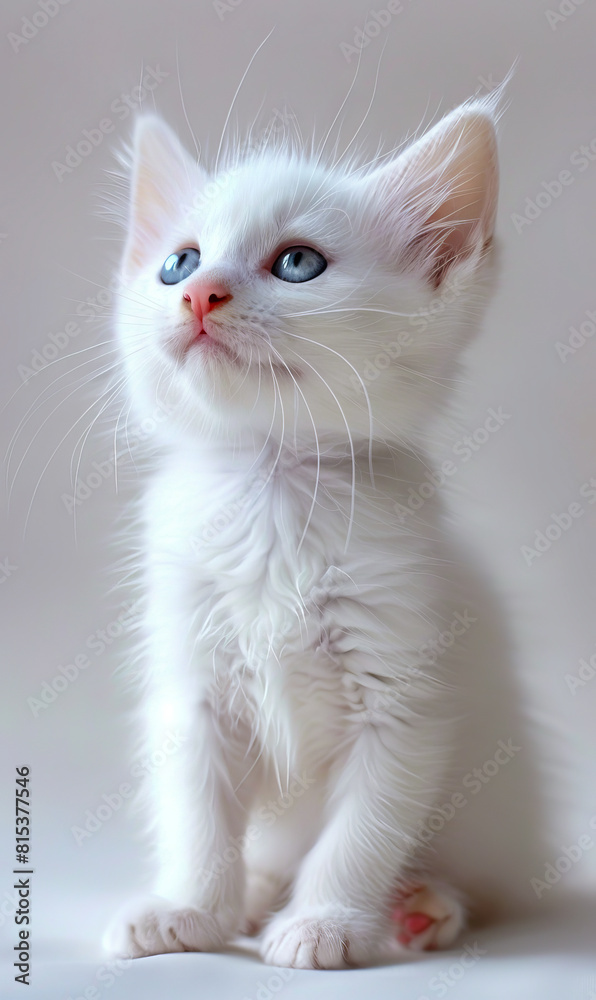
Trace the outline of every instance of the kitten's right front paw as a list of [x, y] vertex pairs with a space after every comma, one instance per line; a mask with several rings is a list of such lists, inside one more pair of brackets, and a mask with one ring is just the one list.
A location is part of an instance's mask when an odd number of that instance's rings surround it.
[[200, 910], [192, 906], [177, 906], [163, 897], [154, 895], [145, 897], [125, 906], [112, 921], [103, 938], [104, 949], [112, 955], [124, 958], [135, 958], [166, 953], [188, 951], [215, 951], [223, 945], [225, 937], [215, 917], [208, 912]]

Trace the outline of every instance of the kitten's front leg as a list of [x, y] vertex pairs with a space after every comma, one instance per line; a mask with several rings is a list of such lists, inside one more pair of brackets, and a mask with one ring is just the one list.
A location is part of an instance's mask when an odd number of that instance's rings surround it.
[[145, 788], [153, 834], [156, 869], [153, 895], [135, 901], [116, 916], [103, 941], [110, 952], [135, 957], [166, 952], [190, 950], [215, 951], [236, 932], [243, 914], [244, 865], [239, 846], [246, 821], [246, 807], [257, 767], [251, 773], [250, 725], [231, 711], [227, 694], [204, 688], [189, 676], [185, 689], [167, 683], [155, 683], [144, 706], [149, 722], [144, 755], [151, 760], [163, 760], [165, 744], [174, 742], [178, 748], [149, 774]]
[[392, 895], [412, 860], [412, 848], [419, 819], [423, 819], [439, 783], [441, 748], [437, 746], [437, 725], [418, 717], [414, 726], [406, 711], [400, 720], [398, 695], [390, 701], [396, 711], [372, 712], [369, 721], [363, 725], [331, 796], [336, 808], [319, 840], [303, 861], [289, 906], [273, 918], [263, 935], [261, 953], [269, 964], [302, 968], [340, 968], [368, 963], [385, 952]]

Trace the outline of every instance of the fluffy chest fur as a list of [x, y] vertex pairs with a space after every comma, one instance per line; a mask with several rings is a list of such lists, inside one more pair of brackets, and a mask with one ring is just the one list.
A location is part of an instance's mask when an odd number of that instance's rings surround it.
[[199, 682], [203, 690], [223, 691], [239, 713], [249, 716], [258, 738], [280, 765], [295, 767], [306, 760], [317, 767], [348, 748], [357, 731], [375, 710], [379, 692], [406, 678], [440, 620], [428, 611], [437, 551], [431, 556], [436, 510], [430, 502], [425, 513], [426, 535], [423, 541], [400, 514], [409, 484], [421, 473], [414, 456], [387, 450], [374, 456], [375, 482], [370, 481], [369, 454], [316, 458], [271, 449], [258, 457], [228, 451], [174, 452], [155, 478], [147, 499], [149, 583], [171, 577], [170, 598], [183, 602], [175, 611], [180, 630], [187, 630], [185, 670], [190, 688]]

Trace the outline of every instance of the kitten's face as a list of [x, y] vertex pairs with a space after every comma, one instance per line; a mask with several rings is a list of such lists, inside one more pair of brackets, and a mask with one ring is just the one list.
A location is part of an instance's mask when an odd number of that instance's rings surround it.
[[190, 433], [234, 440], [247, 433], [259, 440], [270, 435], [313, 442], [316, 436], [341, 440], [375, 437], [412, 440], [437, 396], [437, 378], [445, 374], [470, 331], [470, 305], [478, 291], [479, 260], [491, 234], [496, 187], [493, 127], [485, 111], [453, 114], [397, 160], [375, 170], [350, 172], [342, 167], [328, 168], [286, 151], [264, 151], [212, 179], [193, 162], [159, 121], [143, 118], [138, 129], [130, 230], [123, 268], [125, 291], [120, 301], [119, 332], [134, 396], [149, 410], [157, 395], [172, 405], [172, 422]]

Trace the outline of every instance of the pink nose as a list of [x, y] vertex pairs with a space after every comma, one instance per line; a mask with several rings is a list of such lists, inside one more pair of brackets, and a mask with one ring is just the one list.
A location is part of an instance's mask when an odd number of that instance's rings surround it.
[[200, 321], [213, 309], [231, 300], [232, 296], [225, 286], [213, 282], [207, 283], [196, 282], [191, 288], [184, 292], [184, 298], [190, 305], [194, 313]]

